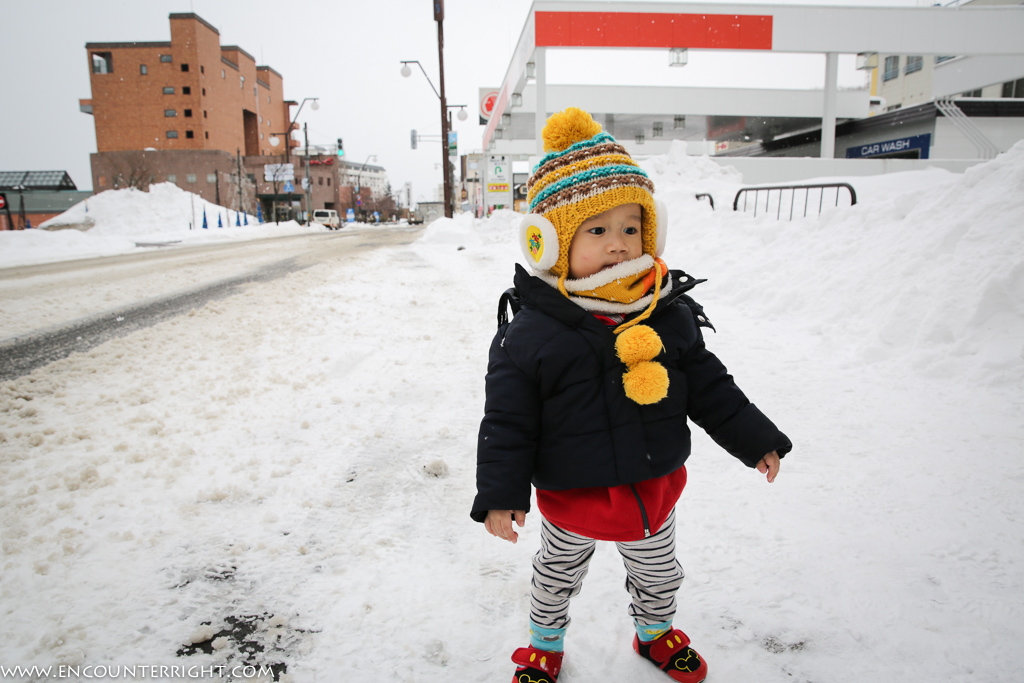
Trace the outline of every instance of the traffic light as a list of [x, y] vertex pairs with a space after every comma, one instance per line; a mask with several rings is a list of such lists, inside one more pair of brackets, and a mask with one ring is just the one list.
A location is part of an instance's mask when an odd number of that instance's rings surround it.
[[338, 157], [343, 157], [345, 153], [343, 147], [343, 139], [338, 137], [337, 142], [337, 153]]
[[411, 149], [417, 149], [417, 134], [415, 129], [411, 129]]

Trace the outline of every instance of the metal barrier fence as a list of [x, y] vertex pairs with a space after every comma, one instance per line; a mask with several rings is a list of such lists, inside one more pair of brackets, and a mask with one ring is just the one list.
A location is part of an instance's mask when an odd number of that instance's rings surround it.
[[[849, 204], [843, 203], [843, 207], [857, 204], [856, 193], [853, 187], [847, 183], [828, 183], [823, 184], [768, 186], [763, 187], [741, 188], [736, 194], [733, 205], [734, 211], [748, 211], [748, 204], [752, 205], [754, 216], [758, 214], [759, 208], [762, 213], [769, 213], [774, 209], [779, 220], [788, 208], [788, 219], [792, 219], [800, 204], [799, 199], [803, 200], [802, 217], [806, 217], [809, 211], [816, 208], [817, 215], [825, 208], [826, 197], [830, 203], [829, 206], [840, 206], [841, 196], [848, 197]], [[833, 199], [828, 191], [833, 189], [835, 191]], [[762, 207], [761, 196], [764, 192], [764, 201]], [[802, 196], [798, 196], [798, 191], [802, 191]], [[741, 209], [740, 203], [741, 196], [743, 200]], [[753, 200], [749, 201], [752, 194]], [[788, 197], [785, 192], [789, 191]]]
[[710, 204], [711, 208], [714, 210], [715, 206], [714, 204], [714, 200], [711, 194], [705, 193], [700, 193], [695, 195], [698, 201], [702, 199], [706, 199]]

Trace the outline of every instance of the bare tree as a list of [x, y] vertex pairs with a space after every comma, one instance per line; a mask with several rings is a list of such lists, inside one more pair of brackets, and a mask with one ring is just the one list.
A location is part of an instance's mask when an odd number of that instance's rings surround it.
[[107, 154], [107, 157], [111, 169], [112, 183], [114, 189], [131, 188], [147, 191], [154, 181], [154, 176], [144, 153], [129, 151]]

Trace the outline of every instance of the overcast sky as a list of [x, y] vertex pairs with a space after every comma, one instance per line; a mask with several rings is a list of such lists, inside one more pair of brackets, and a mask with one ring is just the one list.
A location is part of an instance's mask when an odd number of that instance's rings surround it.
[[[422, 142], [418, 150], [410, 150], [410, 129], [426, 134], [440, 135], [440, 104], [425, 77], [417, 68], [409, 79], [401, 77], [399, 60], [419, 60], [435, 86], [439, 88], [437, 32], [430, 0], [89, 0], [3, 0], [3, 35], [0, 46], [3, 80], [0, 103], [0, 170], [67, 170], [80, 189], [91, 189], [89, 154], [97, 151], [92, 117], [79, 111], [78, 100], [91, 97], [86, 42], [170, 41], [169, 13], [193, 11], [219, 30], [222, 45], [237, 45], [283, 75], [286, 99], [321, 98], [318, 112], [305, 106], [297, 122], [308, 122], [310, 144], [329, 143], [342, 136], [348, 160], [362, 163], [372, 154], [387, 171], [394, 191], [411, 182], [413, 201], [433, 199], [434, 188], [441, 183], [439, 143]], [[665, 50], [624, 52], [550, 51], [548, 61], [548, 82], [737, 87], [820, 88], [824, 81], [824, 56], [758, 55], [690, 51], [689, 66], [670, 70]], [[478, 88], [500, 86], [531, 4], [531, 0], [445, 0], [445, 81], [448, 104], [468, 104], [469, 119], [456, 123], [460, 154], [480, 150], [483, 129], [477, 122]], [[928, 0], [824, 0], [814, 4], [878, 6], [924, 6]], [[853, 70], [853, 57], [840, 59], [840, 86], [863, 84], [863, 73]]]

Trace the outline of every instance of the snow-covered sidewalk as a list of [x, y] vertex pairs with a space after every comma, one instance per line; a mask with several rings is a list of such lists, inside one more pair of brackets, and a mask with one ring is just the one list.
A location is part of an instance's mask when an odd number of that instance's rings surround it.
[[[286, 664], [281, 680], [484, 681], [511, 676], [510, 652], [525, 642], [530, 562], [537, 545], [538, 518], [531, 514], [517, 546], [497, 541], [469, 519], [486, 357], [499, 295], [511, 281], [516, 216], [503, 212], [488, 220], [438, 221], [418, 243], [316, 266], [0, 384], [1, 665]], [[894, 179], [853, 208], [790, 224], [715, 211], [691, 198], [695, 189], [728, 192], [737, 182], [672, 155], [647, 166], [673, 213], [666, 261], [710, 281], [693, 291], [720, 332], [707, 339], [754, 401], [793, 438], [796, 448], [771, 486], [698, 434], [679, 511], [679, 555], [687, 572], [677, 621], [709, 661], [710, 681], [1008, 681], [1020, 671], [1024, 497], [1021, 305], [1023, 197], [1002, 192], [1024, 182], [1024, 146], [964, 176]], [[562, 681], [662, 681], [663, 675], [632, 653], [621, 562], [612, 547], [601, 547], [574, 610]]]

